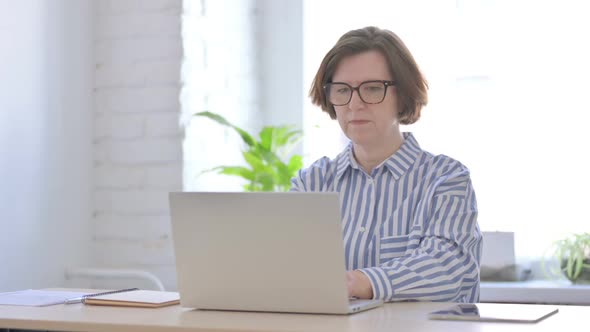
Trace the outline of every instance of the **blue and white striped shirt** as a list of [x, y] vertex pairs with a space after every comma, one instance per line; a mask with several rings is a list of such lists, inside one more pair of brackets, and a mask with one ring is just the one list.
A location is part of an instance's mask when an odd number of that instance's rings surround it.
[[346, 265], [347, 270], [359, 270], [366, 274], [372, 283], [374, 298], [389, 301], [401, 301], [405, 300], [475, 302], [479, 301], [479, 267], [482, 245], [482, 238], [477, 221], [477, 205], [468, 169], [459, 162], [443, 155], [434, 155], [422, 150], [411, 133], [404, 133], [405, 140], [400, 149], [373, 170], [371, 176], [362, 169], [353, 156], [352, 143], [333, 160], [324, 157], [299, 172], [298, 176], [292, 179], [292, 191], [326, 192], [338, 192], [340, 197]]

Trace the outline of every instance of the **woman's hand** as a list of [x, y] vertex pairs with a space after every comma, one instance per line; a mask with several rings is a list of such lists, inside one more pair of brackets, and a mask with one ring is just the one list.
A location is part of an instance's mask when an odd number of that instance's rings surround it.
[[346, 272], [347, 276], [348, 293], [349, 297], [355, 297], [361, 299], [373, 299], [373, 293], [372, 286], [368, 277], [362, 272], [357, 270], [356, 270]]

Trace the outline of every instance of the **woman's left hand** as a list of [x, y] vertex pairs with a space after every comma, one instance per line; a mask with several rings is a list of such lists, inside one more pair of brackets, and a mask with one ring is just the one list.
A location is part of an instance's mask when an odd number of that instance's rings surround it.
[[362, 272], [357, 270], [356, 270], [346, 272], [347, 276], [348, 293], [349, 297], [356, 297], [360, 299], [373, 299], [373, 293], [372, 286], [368, 277]]

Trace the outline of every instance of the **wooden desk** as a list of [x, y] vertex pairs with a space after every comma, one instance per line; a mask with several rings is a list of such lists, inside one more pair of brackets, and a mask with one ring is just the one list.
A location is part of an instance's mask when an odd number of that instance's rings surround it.
[[126, 332], [175, 331], [284, 331], [329, 332], [360, 331], [364, 332], [377, 331], [474, 331], [485, 332], [500, 331], [504, 332], [517, 331], [521, 332], [534, 331], [560, 331], [566, 326], [575, 326], [584, 330], [587, 325], [587, 319], [590, 315], [590, 307], [578, 306], [557, 306], [560, 312], [536, 324], [490, 323], [428, 320], [426, 316], [428, 312], [452, 305], [448, 303], [396, 303], [348, 316], [294, 314], [199, 311], [183, 308], [178, 305], [157, 309], [91, 306], [79, 304], [36, 307], [0, 306], [0, 328], [33, 329], [63, 331], [99, 331]]

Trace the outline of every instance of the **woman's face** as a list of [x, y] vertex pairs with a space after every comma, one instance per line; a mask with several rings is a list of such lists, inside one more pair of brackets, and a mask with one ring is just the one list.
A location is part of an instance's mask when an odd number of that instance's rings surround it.
[[[350, 102], [346, 105], [340, 106], [334, 106], [338, 122], [345, 135], [355, 144], [359, 145], [374, 146], [381, 145], [393, 137], [395, 132], [399, 131], [398, 112], [398, 103], [395, 86], [386, 87], [385, 99], [379, 104], [369, 104], [362, 101], [357, 91], [353, 92]], [[347, 83], [353, 87], [357, 87], [363, 82], [375, 80], [394, 81], [395, 77], [391, 77], [385, 57], [378, 51], [372, 50], [343, 58], [339, 63], [331, 81]]]

